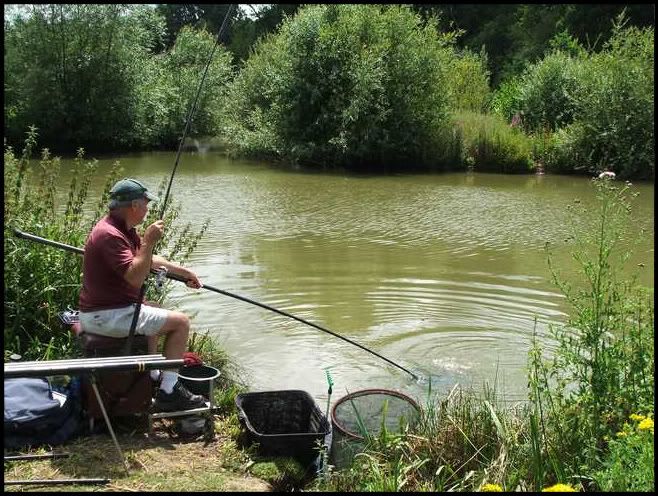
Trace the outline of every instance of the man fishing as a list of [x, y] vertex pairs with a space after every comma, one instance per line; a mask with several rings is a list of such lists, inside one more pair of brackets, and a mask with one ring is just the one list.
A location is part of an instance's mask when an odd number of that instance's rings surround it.
[[[148, 226], [141, 238], [137, 233], [135, 227], [143, 222], [148, 212], [148, 203], [158, 199], [140, 182], [134, 179], [127, 178], [117, 182], [110, 191], [109, 213], [94, 226], [86, 241], [84, 252], [82, 286], [79, 301], [81, 329], [86, 332], [116, 338], [124, 338], [128, 336], [142, 285], [152, 269], [164, 268], [169, 272], [185, 278], [188, 286], [197, 289], [203, 286], [194, 272], [153, 253], [155, 245], [164, 234], [164, 222], [159, 220]], [[147, 336], [149, 354], [157, 353], [158, 336], [165, 335], [164, 354], [167, 359], [181, 359], [186, 350], [190, 324], [189, 318], [184, 313], [142, 304], [134, 333]], [[164, 370], [156, 397], [155, 408], [159, 411], [177, 411], [203, 407], [205, 403], [202, 396], [192, 394], [178, 380], [177, 372]], [[151, 371], [153, 376], [160, 371]]]

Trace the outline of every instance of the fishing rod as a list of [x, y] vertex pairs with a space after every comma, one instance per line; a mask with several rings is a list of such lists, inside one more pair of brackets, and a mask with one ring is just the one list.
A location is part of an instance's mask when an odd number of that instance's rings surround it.
[[[164, 219], [167, 202], [173, 181], [178, 166], [184, 143], [186, 138], [193, 118], [196, 111], [201, 91], [209, 68], [225, 27], [234, 4], [230, 4], [228, 8], [212, 49], [205, 66], [203, 74], [198, 86], [195, 98], [189, 110], [186, 120], [186, 124], [178, 148], [174, 166], [171, 174], [160, 214], [160, 220]], [[137, 301], [124, 351], [124, 354], [129, 354], [132, 350], [132, 345], [136, 327], [142, 304], [146, 290], [146, 279], [140, 289], [139, 297]]]
[[[362, 345], [323, 327], [289, 313], [240, 295], [216, 288], [207, 284], [203, 284], [201, 288], [255, 305], [293, 319], [339, 338], [368, 352], [411, 375], [414, 379], [419, 380], [418, 376], [402, 366]], [[84, 250], [68, 245], [23, 232], [14, 227], [14, 233], [17, 237], [59, 248], [78, 254], [84, 254]], [[181, 282], [187, 282], [186, 278], [170, 273], [166, 273], [167, 278]], [[156, 270], [152, 269], [151, 272], [157, 274]]]

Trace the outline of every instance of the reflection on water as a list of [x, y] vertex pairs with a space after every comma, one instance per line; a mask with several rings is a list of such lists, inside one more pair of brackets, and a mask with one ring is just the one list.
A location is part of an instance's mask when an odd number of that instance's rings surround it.
[[[550, 282], [544, 247], [547, 240], [554, 245], [557, 263], [573, 273], [568, 247], [566, 205], [577, 197], [587, 207], [594, 197], [588, 179], [550, 176], [508, 176], [484, 174], [403, 175], [379, 177], [305, 173], [272, 168], [264, 164], [229, 161], [213, 153], [183, 155], [171, 193], [182, 206], [181, 220], [199, 226], [209, 216], [212, 224], [189, 264], [207, 284], [243, 295], [317, 323], [367, 347], [422, 376], [420, 381], [365, 351], [311, 327], [254, 306], [207, 291], [195, 291], [180, 285], [173, 291], [173, 302], [183, 311], [194, 314], [193, 328], [211, 332], [244, 369], [253, 390], [302, 389], [312, 393], [321, 405], [328, 399], [324, 370], [329, 366], [335, 382], [333, 401], [350, 391], [374, 387], [393, 388], [423, 399], [431, 380], [432, 391], [447, 391], [456, 383], [480, 388], [483, 381], [496, 382], [508, 401], [525, 398], [527, 352], [534, 328], [545, 350], [553, 349], [548, 326], [566, 321], [567, 302]], [[639, 280], [653, 288], [653, 185], [637, 185], [641, 194], [636, 211], [636, 231], [641, 224], [650, 231], [631, 264], [645, 263]], [[173, 153], [154, 153], [120, 158], [127, 175], [136, 176], [153, 189], [172, 171]], [[96, 192], [103, 181], [99, 177], [95, 184]]]

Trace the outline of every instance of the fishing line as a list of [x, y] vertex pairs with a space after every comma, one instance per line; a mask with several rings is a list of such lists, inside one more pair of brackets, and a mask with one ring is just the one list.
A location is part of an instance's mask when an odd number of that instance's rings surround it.
[[188, 112], [186, 123], [178, 148], [174, 166], [168, 185], [164, 199], [160, 215], [160, 219], [163, 219], [168, 199], [174, 176], [177, 170], [185, 139], [187, 136], [192, 120], [197, 109], [200, 94], [213, 58], [216, 50], [219, 45], [221, 37], [234, 4], [230, 4], [227, 11], [210, 54], [206, 63], [204, 71], [197, 90], [195, 98]]

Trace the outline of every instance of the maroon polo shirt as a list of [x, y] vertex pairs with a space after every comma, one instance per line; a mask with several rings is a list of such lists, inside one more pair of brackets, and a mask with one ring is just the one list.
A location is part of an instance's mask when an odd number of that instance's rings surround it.
[[128, 230], [124, 220], [116, 217], [111, 213], [102, 218], [94, 227], [87, 238], [84, 251], [82, 286], [79, 299], [79, 309], [84, 312], [124, 307], [137, 302], [139, 297], [140, 289], [132, 286], [124, 279], [124, 275], [141, 245], [141, 240], [134, 227]]

